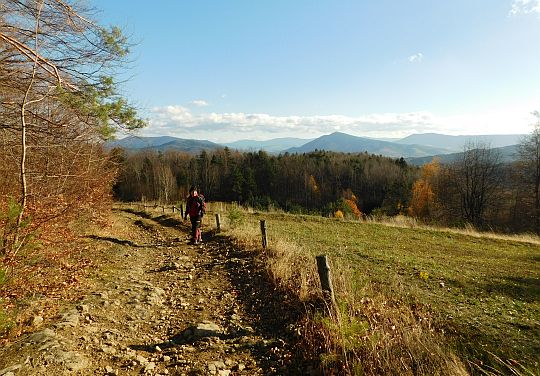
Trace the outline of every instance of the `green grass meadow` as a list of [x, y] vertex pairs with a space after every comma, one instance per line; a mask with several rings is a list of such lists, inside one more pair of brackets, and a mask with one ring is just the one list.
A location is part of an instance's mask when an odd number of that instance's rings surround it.
[[[373, 287], [390, 299], [412, 305], [420, 305], [431, 314], [435, 328], [443, 334], [446, 342], [472, 370], [476, 365], [483, 369], [498, 368], [496, 357], [508, 364], [523, 366], [533, 374], [540, 374], [540, 245], [524, 241], [498, 239], [461, 234], [449, 231], [418, 228], [403, 228], [368, 222], [356, 222], [309, 216], [292, 215], [277, 213], [258, 213], [245, 218], [255, 226], [261, 218], [266, 220], [270, 246], [279, 239], [295, 244], [313, 256], [321, 254], [329, 255], [332, 265], [347, 265], [353, 272], [354, 284], [360, 295], [373, 293]], [[371, 288], [364, 291], [362, 286], [370, 284]]]

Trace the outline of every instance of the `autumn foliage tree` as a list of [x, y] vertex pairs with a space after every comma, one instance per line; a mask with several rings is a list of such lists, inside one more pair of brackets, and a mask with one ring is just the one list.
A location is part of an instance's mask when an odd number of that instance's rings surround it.
[[344, 202], [348, 209], [347, 212], [350, 212], [354, 218], [359, 219], [362, 215], [362, 213], [358, 207], [358, 200], [356, 196], [352, 191], [351, 188], [347, 189], [343, 192], [343, 196]]
[[432, 219], [438, 207], [436, 195], [434, 191], [434, 186], [441, 170], [439, 159], [434, 159], [433, 161], [422, 166], [421, 177], [413, 183], [412, 192], [412, 196], [408, 210], [408, 215], [425, 220]]
[[114, 77], [128, 53], [127, 40], [117, 28], [104, 28], [92, 19], [92, 10], [86, 8], [83, 2], [58, 0], [3, 0], [0, 5], [0, 158], [3, 162], [0, 167], [0, 213], [7, 213], [0, 217], [0, 255], [5, 263], [10, 263], [39, 227], [42, 239], [53, 239], [55, 229], [68, 223], [70, 219], [85, 213], [97, 213], [108, 201], [115, 171], [99, 141], [111, 136], [118, 127], [131, 129], [143, 126], [144, 122], [137, 117], [136, 112], [117, 92]]

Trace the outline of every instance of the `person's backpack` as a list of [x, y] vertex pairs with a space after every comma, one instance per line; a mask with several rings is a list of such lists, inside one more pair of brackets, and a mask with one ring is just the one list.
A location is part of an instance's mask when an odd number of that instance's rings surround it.
[[202, 215], [206, 214], [206, 205], [204, 196], [201, 194], [200, 193], [197, 197], [197, 201], [199, 210], [199, 215], [204, 216]]

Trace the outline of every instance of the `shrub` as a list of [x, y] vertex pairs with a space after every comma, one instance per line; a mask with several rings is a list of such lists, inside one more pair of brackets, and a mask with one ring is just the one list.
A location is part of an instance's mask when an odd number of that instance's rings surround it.
[[234, 207], [229, 209], [227, 213], [227, 217], [229, 222], [229, 227], [233, 228], [237, 227], [243, 224], [245, 220], [244, 214], [242, 210], [236, 207]]

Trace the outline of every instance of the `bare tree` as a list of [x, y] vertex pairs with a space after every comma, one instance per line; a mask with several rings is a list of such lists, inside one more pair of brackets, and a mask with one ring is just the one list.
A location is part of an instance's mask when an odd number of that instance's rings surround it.
[[449, 173], [450, 179], [447, 181], [454, 186], [458, 196], [462, 219], [476, 226], [480, 227], [484, 225], [486, 220], [485, 216], [487, 209], [496, 204], [496, 196], [501, 182], [500, 167], [500, 154], [489, 146], [481, 143], [476, 143], [466, 145], [460, 158], [453, 163], [449, 168]]
[[522, 175], [525, 183], [530, 189], [533, 199], [533, 214], [535, 221], [535, 231], [540, 234], [540, 112], [536, 111], [533, 113], [537, 118], [532, 133], [523, 139], [519, 146], [519, 151], [520, 161], [524, 171]]

